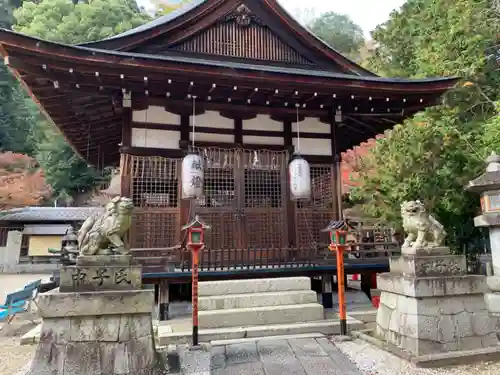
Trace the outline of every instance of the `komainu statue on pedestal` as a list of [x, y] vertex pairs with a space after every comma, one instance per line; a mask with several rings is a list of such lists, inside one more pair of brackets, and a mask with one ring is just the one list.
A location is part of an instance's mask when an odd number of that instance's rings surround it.
[[401, 204], [401, 213], [403, 221], [403, 227], [407, 235], [402, 248], [414, 248], [412, 249], [431, 247], [438, 247], [442, 245], [446, 234], [443, 226], [432, 216], [427, 212], [422, 202], [418, 200], [414, 201], [408, 201]]
[[130, 250], [124, 241], [124, 237], [131, 225], [132, 218], [133, 204], [132, 199], [123, 197], [115, 197], [105, 206], [105, 210], [102, 214], [89, 217], [84, 223], [79, 231], [78, 240], [80, 255], [89, 255], [110, 254], [117, 253], [121, 255], [126, 255], [130, 254]]

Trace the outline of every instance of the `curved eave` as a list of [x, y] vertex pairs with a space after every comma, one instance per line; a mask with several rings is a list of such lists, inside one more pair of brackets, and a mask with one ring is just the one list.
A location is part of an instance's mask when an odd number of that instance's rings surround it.
[[[82, 44], [80, 46], [125, 51], [130, 50], [147, 41], [166, 33], [176, 30], [188, 29], [188, 23], [196, 22], [206, 15], [214, 13], [216, 8], [234, 1], [234, 8], [241, 2], [230, 0], [193, 0], [180, 8], [164, 16], [126, 32], [103, 40]], [[279, 20], [287, 32], [298, 36], [303, 45], [307, 46], [331, 63], [336, 66], [340, 66], [348, 73], [363, 76], [377, 76], [376, 74], [362, 67], [332, 48], [315, 35], [311, 31], [304, 27], [275, 0], [247, 0], [247, 4], [252, 10], [252, 4], [257, 10], [261, 7], [272, 12], [272, 16]], [[280, 29], [274, 31], [279, 33]]]
[[[182, 90], [187, 90], [190, 81], [196, 81], [196, 88], [206, 93], [213, 83], [230, 90], [235, 85], [251, 90], [259, 88], [259, 95], [279, 89], [287, 101], [302, 100], [317, 93], [322, 99], [330, 98], [325, 107], [316, 106], [311, 102], [300, 112], [305, 116], [328, 118], [330, 112], [329, 108], [333, 108], [332, 92], [347, 99], [352, 95], [364, 102], [368, 111], [370, 106], [385, 105], [386, 98], [403, 110], [387, 116], [373, 117], [346, 113], [345, 126], [339, 128], [338, 137], [344, 141], [337, 151], [342, 152], [385, 131], [414, 113], [435, 104], [440, 95], [455, 85], [458, 78], [444, 78], [415, 80], [374, 77], [363, 77], [320, 71], [256, 66], [251, 64], [219, 62], [169, 56], [156, 56], [101, 50], [78, 46], [70, 46], [46, 41], [5, 30], [0, 30], [0, 51], [9, 66], [33, 95], [47, 115], [61, 130], [69, 142], [83, 158], [98, 166], [114, 164], [118, 161], [123, 118], [120, 106], [121, 100], [119, 96], [123, 88], [144, 94], [144, 77], [148, 77], [148, 90], [157, 98], [162, 97], [164, 106], [176, 106], [190, 104], [184, 100], [188, 91], [177, 91], [184, 95], [169, 104], [165, 98], [167, 80], [172, 79]], [[238, 107], [234, 100], [233, 111], [247, 111], [259, 113], [264, 108], [243, 101]], [[282, 102], [267, 108], [268, 113], [279, 113], [294, 114], [295, 108], [284, 108]], [[80, 79], [82, 83], [82, 89], [75, 89], [75, 83]], [[295, 90], [300, 90], [301, 99], [294, 97]], [[403, 108], [402, 98], [409, 98]], [[375, 100], [367, 102], [371, 94]]]
[[[389, 92], [398, 92], [402, 94], [406, 92], [419, 93], [445, 92], [454, 86], [459, 79], [458, 77], [445, 77], [418, 79], [352, 76], [348, 74], [342, 74], [320, 70], [256, 65], [245, 63], [208, 60], [181, 56], [153, 55], [114, 51], [110, 51], [80, 46], [73, 46], [46, 41], [7, 30], [0, 29], [0, 41], [3, 57], [16, 54], [32, 56], [35, 60], [37, 57], [42, 65], [44, 61], [51, 61], [63, 66], [71, 62], [75, 66], [84, 65], [88, 68], [116, 69], [121, 67], [136, 69], [138, 75], [141, 69], [152, 74], [170, 74], [174, 75], [197, 74], [206, 78], [211, 76], [215, 79], [233, 79], [255, 80], [260, 84], [281, 85], [295, 88], [307, 86], [321, 87], [331, 89], [387, 90]], [[293, 81], [289, 81], [291, 77], [295, 77]]]

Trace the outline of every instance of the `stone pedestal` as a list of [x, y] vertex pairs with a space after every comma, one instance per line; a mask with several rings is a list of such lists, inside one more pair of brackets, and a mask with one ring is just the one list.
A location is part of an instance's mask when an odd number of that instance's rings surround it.
[[60, 290], [41, 294], [39, 301], [39, 311], [43, 320], [39, 344], [29, 375], [145, 375], [160, 374], [160, 365], [155, 349], [152, 322], [152, 312], [154, 305], [154, 292], [149, 290], [141, 290], [141, 271], [139, 266], [131, 264], [129, 257], [97, 256], [78, 258], [76, 266], [64, 267], [61, 272]]
[[[498, 318], [500, 318], [500, 226], [490, 226], [489, 233], [491, 249], [492, 261], [490, 272], [487, 279], [488, 291], [485, 295], [485, 301], [490, 312], [491, 313]], [[496, 214], [497, 220], [500, 219], [500, 215]], [[476, 223], [481, 220], [475, 219]]]
[[489, 270], [487, 283], [489, 291], [484, 296], [487, 307], [491, 314], [498, 322], [500, 327], [500, 210], [500, 156], [493, 152], [486, 160], [486, 171], [482, 175], [468, 183], [465, 190], [478, 193], [482, 196], [480, 200], [482, 214], [474, 218], [474, 223], [476, 227], [484, 227], [489, 228], [489, 236], [491, 248], [492, 263]]
[[466, 260], [464, 256], [449, 255], [449, 248], [442, 247], [431, 249], [418, 249], [412, 254], [405, 254], [390, 258], [390, 272], [378, 275], [378, 286], [381, 291], [380, 306], [378, 310], [376, 333], [377, 337], [388, 343], [396, 346], [414, 356], [419, 356], [454, 351], [471, 350], [498, 346], [498, 339], [495, 333], [495, 322], [490, 317], [484, 301], [484, 293], [487, 289], [486, 277], [478, 275], [467, 275]]

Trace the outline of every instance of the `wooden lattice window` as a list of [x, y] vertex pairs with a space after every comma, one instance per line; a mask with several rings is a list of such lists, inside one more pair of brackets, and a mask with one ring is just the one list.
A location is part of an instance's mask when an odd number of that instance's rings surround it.
[[174, 246], [180, 244], [180, 203], [179, 184], [181, 163], [181, 159], [170, 159], [159, 157], [151, 157], [129, 156], [131, 187], [131, 194], [135, 207], [131, 232], [131, 248], [161, 248]]

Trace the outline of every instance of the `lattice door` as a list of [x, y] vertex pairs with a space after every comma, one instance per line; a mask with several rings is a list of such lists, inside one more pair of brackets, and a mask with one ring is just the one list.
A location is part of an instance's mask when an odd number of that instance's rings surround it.
[[241, 197], [240, 206], [242, 237], [244, 247], [261, 248], [285, 248], [288, 244], [288, 234], [286, 213], [287, 207], [286, 196], [288, 154], [284, 151], [279, 152], [264, 150], [255, 151], [251, 150], [241, 150], [242, 168], [238, 170], [239, 174], [238, 178], [242, 181], [239, 193]]
[[205, 241], [208, 249], [232, 249], [241, 247], [238, 209], [237, 198], [237, 191], [240, 183], [236, 177], [236, 172], [239, 168], [239, 151], [232, 149], [205, 148], [196, 150], [203, 156], [204, 164], [204, 196], [192, 203], [191, 208], [191, 216], [197, 214], [211, 226], [211, 230], [206, 233]]
[[328, 223], [333, 218], [334, 210], [333, 206], [335, 197], [333, 188], [335, 184], [333, 177], [333, 165], [311, 165], [311, 201], [298, 201], [295, 205], [295, 221], [297, 246], [300, 248], [308, 248], [316, 244], [320, 245], [328, 243], [328, 234], [321, 231]]

